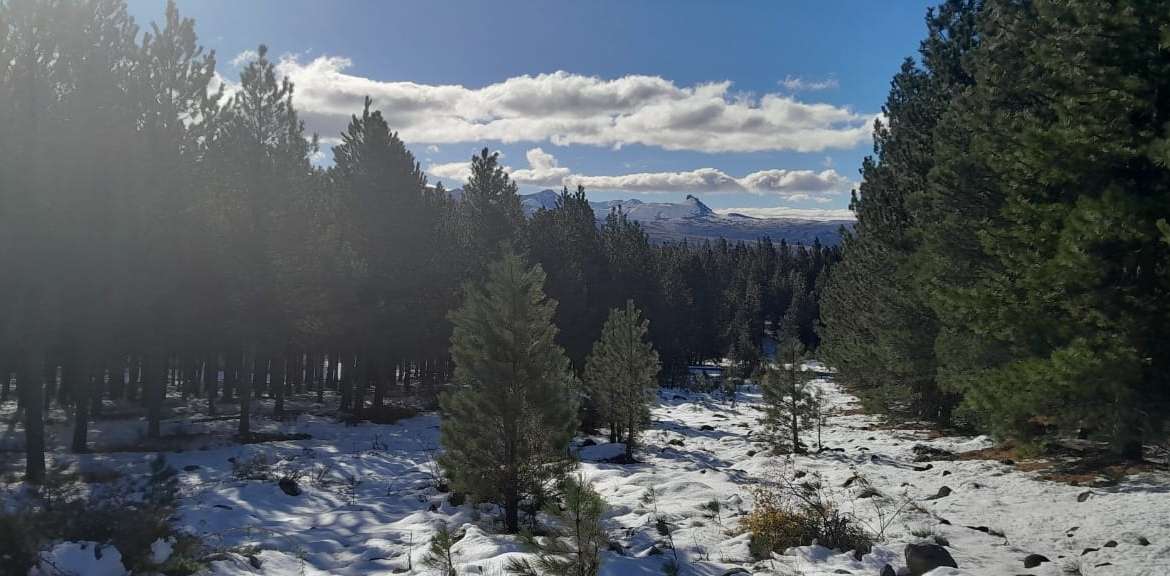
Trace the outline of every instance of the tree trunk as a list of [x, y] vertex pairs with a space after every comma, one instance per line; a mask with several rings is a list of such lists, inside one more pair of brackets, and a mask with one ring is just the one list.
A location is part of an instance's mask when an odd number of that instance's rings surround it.
[[509, 486], [506, 490], [505, 499], [505, 524], [506, 532], [513, 535], [519, 531], [519, 520], [518, 516], [520, 500], [517, 487], [513, 486]]
[[89, 396], [92, 381], [87, 363], [75, 362], [75, 370], [69, 377], [73, 380], [74, 392], [74, 399], [76, 406], [74, 418], [74, 426], [71, 450], [74, 454], [87, 452], [87, 439], [90, 401]]
[[42, 408], [44, 401], [44, 370], [43, 359], [39, 353], [30, 351], [22, 360], [21, 369], [17, 382], [25, 412], [26, 456], [25, 481], [31, 484], [42, 484], [45, 478], [44, 427]]
[[[251, 375], [243, 373], [243, 369], [241, 367], [241, 373], [237, 385], [237, 392], [240, 406], [238, 436], [242, 439], [248, 437], [250, 433], [250, 415], [251, 391]], [[241, 366], [247, 366], [246, 358], [242, 358], [241, 362]]]
[[274, 419], [278, 420], [282, 420], [284, 415], [287, 372], [287, 361], [285, 357], [278, 356], [271, 361], [271, 386], [275, 395], [273, 414]]
[[158, 438], [161, 434], [160, 427], [162, 403], [166, 393], [166, 385], [168, 377], [168, 368], [164, 355], [150, 356], [146, 361], [143, 392], [147, 405], [147, 436], [151, 438]]
[[215, 416], [217, 412], [218, 379], [219, 374], [217, 358], [213, 355], [204, 360], [203, 364], [201, 377], [208, 405], [208, 416]]

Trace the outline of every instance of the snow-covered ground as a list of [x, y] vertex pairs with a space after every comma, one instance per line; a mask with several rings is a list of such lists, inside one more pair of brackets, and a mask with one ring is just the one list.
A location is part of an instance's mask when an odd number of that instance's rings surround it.
[[[883, 429], [876, 418], [859, 413], [854, 399], [826, 380], [819, 380], [834, 413], [823, 432], [824, 453], [792, 458], [770, 455], [761, 435], [759, 394], [748, 389], [732, 404], [716, 397], [662, 390], [637, 464], [606, 463], [621, 447], [609, 445], [579, 446], [580, 471], [607, 501], [610, 538], [617, 544], [606, 553], [604, 575], [659, 574], [672, 552], [663, 550], [645, 494], [655, 490], [657, 511], [678, 528], [672, 536], [685, 574], [720, 575], [740, 566], [755, 574], [877, 574], [887, 562], [903, 569], [905, 544], [944, 537], [960, 569], [937, 569], [932, 575], [1059, 575], [1075, 564], [1083, 575], [1163, 576], [1170, 572], [1170, 476], [1134, 476], [1114, 487], [1091, 489], [1044, 481], [999, 461], [963, 460], [913, 463], [917, 444], [958, 452], [990, 447], [988, 438], [929, 438], [925, 432]], [[180, 471], [182, 498], [176, 523], [213, 545], [233, 550], [211, 564], [212, 574], [335, 574], [428, 573], [421, 565], [431, 533], [442, 522], [465, 534], [455, 547], [460, 574], [503, 574], [507, 558], [524, 552], [515, 538], [498, 533], [491, 506], [452, 505], [439, 486], [434, 458], [438, 445], [438, 416], [426, 414], [391, 425], [346, 426], [323, 414], [307, 413], [281, 425], [269, 422], [264, 428], [311, 435], [310, 439], [238, 446], [194, 440], [184, 452], [168, 454], [168, 461]], [[886, 539], [860, 560], [811, 545], [760, 563], [749, 558], [747, 534], [733, 535], [743, 514], [752, 509], [750, 486], [783, 470], [821, 474], [842, 505], [876, 528], [878, 512], [870, 498], [856, 498], [856, 481], [845, 489], [846, 481], [857, 474], [892, 501], [915, 501], [886, 528]], [[82, 456], [81, 467], [113, 467], [125, 472], [145, 472], [152, 453], [125, 452]], [[280, 477], [295, 477], [301, 494], [290, 496], [277, 484]], [[1028, 554], [1041, 554], [1052, 561], [1026, 570], [1023, 561]], [[252, 469], [255, 481], [233, 474], [233, 462]], [[196, 437], [221, 425], [215, 420], [194, 431]], [[948, 496], [928, 500], [944, 486], [952, 490]], [[704, 507], [713, 500], [720, 502], [718, 515]], [[78, 458], [56, 452], [56, 461]], [[73, 545], [61, 553], [78, 554]]]

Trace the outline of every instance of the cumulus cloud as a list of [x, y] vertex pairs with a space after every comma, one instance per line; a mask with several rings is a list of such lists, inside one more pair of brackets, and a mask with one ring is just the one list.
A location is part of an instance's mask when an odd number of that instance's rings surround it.
[[471, 170], [470, 162], [452, 162], [454, 163], [432, 164], [425, 170], [428, 174], [437, 178], [442, 181], [465, 183], [470, 178]]
[[778, 83], [790, 92], [810, 92], [834, 89], [839, 87], [838, 79], [833, 78], [829, 78], [821, 80], [809, 80], [798, 77], [791, 76], [787, 76]]
[[716, 212], [723, 214], [739, 214], [759, 218], [798, 218], [822, 221], [850, 221], [855, 220], [855, 216], [850, 209], [809, 209], [778, 206], [779, 207], [753, 208], [733, 208], [717, 209]]
[[755, 97], [734, 94], [729, 81], [683, 86], [657, 76], [633, 75], [610, 79], [560, 72], [515, 77], [482, 87], [380, 81], [346, 72], [353, 63], [345, 57], [321, 56], [306, 62], [296, 56], [283, 56], [278, 69], [295, 83], [297, 104], [310, 129], [324, 134], [336, 133], [368, 94], [393, 127], [409, 142], [432, 144], [496, 141], [506, 143], [547, 141], [557, 145], [590, 145], [616, 148], [638, 144], [670, 150], [690, 150], [708, 152], [741, 152], [787, 150], [806, 152], [852, 148], [868, 140], [873, 116], [830, 104], [803, 102], [788, 94], [770, 93]]
[[[591, 175], [573, 174], [569, 168], [560, 166], [555, 157], [540, 148], [532, 148], [526, 154], [530, 167], [525, 169], [504, 168], [518, 184], [548, 187], [566, 186], [572, 188], [580, 185], [590, 190], [619, 191], [647, 194], [681, 192], [724, 193], [746, 193], [781, 198], [794, 201], [807, 200], [826, 202], [848, 192], [853, 185], [849, 179], [830, 169], [820, 171], [775, 169], [754, 172], [738, 178], [714, 168], [701, 168], [688, 171], [635, 173], [619, 175]], [[470, 164], [466, 162], [430, 165], [426, 171], [433, 176], [450, 181], [465, 182], [470, 172]]]
[[545, 152], [540, 148], [532, 148], [526, 154], [526, 158], [529, 164], [529, 169], [512, 170], [509, 176], [520, 184], [528, 184], [536, 186], [561, 186], [570, 172], [569, 168], [559, 166], [555, 157], [551, 154]]

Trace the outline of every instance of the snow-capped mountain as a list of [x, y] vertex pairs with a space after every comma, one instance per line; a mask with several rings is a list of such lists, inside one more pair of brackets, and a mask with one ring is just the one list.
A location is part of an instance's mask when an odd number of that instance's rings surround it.
[[[727, 238], [732, 241], [740, 240], [751, 241], [766, 236], [775, 241], [783, 239], [791, 243], [810, 244], [817, 238], [824, 245], [836, 245], [840, 240], [840, 226], [852, 226], [851, 221], [835, 220], [826, 221], [796, 218], [757, 218], [735, 213], [721, 214], [715, 212], [696, 197], [688, 195], [682, 203], [645, 202], [635, 199], [590, 203], [599, 221], [603, 221], [610, 212], [620, 209], [631, 219], [640, 223], [654, 242]], [[521, 195], [522, 206], [528, 216], [543, 208], [554, 208], [558, 193], [553, 190], [544, 190], [535, 194]]]

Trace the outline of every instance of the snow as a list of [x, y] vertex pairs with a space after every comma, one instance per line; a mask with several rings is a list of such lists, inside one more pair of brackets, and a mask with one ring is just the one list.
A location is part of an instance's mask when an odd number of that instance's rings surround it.
[[[760, 391], [746, 386], [733, 404], [717, 397], [663, 389], [652, 411], [653, 427], [644, 435], [634, 463], [616, 463], [626, 447], [596, 438], [590, 447], [576, 441], [581, 473], [607, 501], [609, 535], [622, 552], [606, 551], [603, 575], [657, 574], [674, 553], [664, 549], [653, 524], [656, 513], [676, 527], [673, 537], [684, 574], [717, 576], [739, 566], [754, 574], [823, 576], [844, 573], [876, 575], [886, 563], [904, 570], [904, 546], [938, 536], [944, 538], [960, 569], [936, 569], [931, 576], [1013, 575], [1058, 576], [1067, 562], [1078, 562], [1083, 575], [1165, 576], [1170, 570], [1170, 476], [1149, 472], [1108, 488], [1086, 488], [1044, 481], [1014, 466], [987, 460], [934, 461], [928, 471], [913, 462], [916, 443], [960, 453], [992, 446], [988, 437], [930, 437], [925, 431], [885, 428], [878, 418], [859, 413], [856, 400], [825, 378], [817, 381], [834, 413], [822, 433], [826, 452], [792, 457], [771, 455], [760, 434]], [[208, 568], [208, 574], [375, 574], [420, 568], [431, 535], [442, 522], [463, 535], [454, 549], [460, 574], [501, 573], [509, 558], [525, 552], [516, 538], [499, 533], [499, 510], [489, 504], [452, 506], [434, 476], [439, 430], [438, 415], [425, 414], [390, 425], [336, 423], [324, 406], [282, 423], [258, 419], [258, 429], [309, 434], [309, 439], [237, 446], [214, 435], [233, 420], [167, 426], [207, 434], [166, 458], [179, 472], [182, 495], [176, 521], [180, 530], [198, 535], [221, 552]], [[863, 476], [873, 488], [894, 499], [909, 498], [917, 504], [887, 526], [884, 540], [858, 561], [851, 553], [814, 546], [797, 547], [763, 562], [750, 559], [747, 536], [735, 530], [752, 505], [749, 487], [783, 469], [821, 474], [844, 508], [873, 526], [879, 519], [872, 502], [841, 486], [853, 475]], [[84, 562], [77, 574], [124, 574], [116, 551], [106, 548], [100, 561], [93, 558], [92, 543], [65, 543], [47, 552], [54, 563]], [[118, 452], [82, 456], [85, 465], [111, 467], [129, 474], [145, 474], [152, 453]], [[267, 460], [267, 479], [236, 478], [229, 459], [245, 463], [257, 458]], [[302, 494], [290, 497], [276, 485], [280, 477], [295, 477]], [[1025, 570], [1023, 557], [1040, 553], [1053, 561]], [[94, 423], [98, 436], [117, 437], [107, 421]], [[170, 554], [168, 542], [155, 542], [156, 559]], [[926, 500], [944, 485], [953, 491], [948, 497]], [[55, 451], [54, 462], [78, 461], [78, 457]], [[702, 508], [713, 500], [720, 504], [717, 517]], [[19, 486], [0, 484], [0, 500]], [[643, 501], [653, 489], [656, 511]]]
[[156, 565], [162, 565], [170, 558], [173, 552], [173, 547], [174, 543], [173, 539], [158, 539], [151, 544], [151, 562]]
[[125, 576], [127, 572], [122, 563], [120, 554], [117, 549], [110, 547], [102, 547], [93, 542], [64, 542], [56, 545], [49, 550], [41, 553], [39, 565], [30, 572], [30, 576], [71, 576], [75, 575], [96, 576]]

